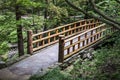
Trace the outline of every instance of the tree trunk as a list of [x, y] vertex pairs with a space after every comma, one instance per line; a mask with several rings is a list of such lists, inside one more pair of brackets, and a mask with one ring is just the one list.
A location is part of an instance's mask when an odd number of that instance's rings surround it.
[[[45, 10], [44, 15], [44, 19], [47, 20], [48, 13], [47, 6], [46, 6]], [[47, 30], [47, 26], [46, 21], [44, 25], [43, 31], [46, 31]], [[48, 4], [48, 0], [45, 0], [46, 5]]]
[[[86, 2], [86, 8], [85, 8], [86, 14], [88, 12], [90, 6], [89, 5], [87, 0]], [[84, 19], [88, 19], [89, 18], [87, 14], [86, 15], [85, 13]]]
[[[17, 23], [16, 28], [17, 26], [17, 31], [18, 45], [18, 50], [19, 56], [25, 55], [24, 54], [24, 44], [22, 30], [22, 25]], [[16, 22], [18, 22], [21, 18], [21, 13], [19, 9], [19, 6], [16, 6]]]

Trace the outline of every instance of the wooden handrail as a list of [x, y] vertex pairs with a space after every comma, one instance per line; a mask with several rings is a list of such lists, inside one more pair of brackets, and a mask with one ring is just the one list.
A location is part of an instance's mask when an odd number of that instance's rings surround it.
[[[55, 43], [58, 42], [59, 36], [60, 35], [65, 35], [63, 36], [67, 37], [73, 34], [77, 34], [77, 33], [85, 31], [92, 28], [96, 27], [102, 23], [97, 20], [91, 19], [85, 19], [87, 20], [83, 20], [72, 23], [62, 26], [56, 27], [58, 28], [51, 29], [47, 31], [35, 34], [32, 33], [31, 37], [29, 39], [28, 37], [29, 40], [27, 41], [32, 40], [30, 42], [32, 43], [27, 43], [33, 45], [31, 46], [32, 52], [36, 51], [40, 49]], [[29, 35], [27, 36], [29, 37]], [[28, 52], [30, 52], [29, 50]]]
[[84, 19], [86, 20], [82, 20], [68, 24], [61, 26], [60, 26], [56, 28], [52, 29], [42, 32], [41, 32], [37, 34], [33, 34], [33, 37], [40, 35], [45, 33], [50, 32], [54, 30], [55, 30], [66, 27], [67, 26], [68, 26], [78, 23], [85, 21], [90, 21], [95, 19]]
[[105, 29], [101, 31], [96, 33], [96, 34], [93, 35], [86, 38], [82, 39], [81, 40], [76, 42], [71, 45], [65, 47], [64, 50], [65, 50], [81, 42], [85, 41], [85, 40], [90, 38], [91, 37], [95, 36], [95, 35], [100, 33], [106, 30], [107, 29]]
[[[101, 24], [100, 26], [90, 29], [72, 38], [68, 39], [64, 38], [63, 40], [64, 44], [62, 43], [64, 45], [58, 44], [61, 45], [59, 48], [62, 46], [63, 48], [62, 47], [62, 52], [58, 54], [63, 54], [64, 56], [63, 55], [62, 59], [65, 59], [63, 60], [58, 62], [62, 62], [61, 63], [65, 61], [64, 60], [66, 59], [67, 59], [81, 50], [95, 43], [103, 38], [105, 38], [105, 36], [111, 34], [116, 31], [113, 27], [108, 28], [107, 26], [106, 28], [106, 24]], [[81, 40], [82, 36], [84, 36], [83, 40], [82, 38]], [[67, 47], [66, 45], [67, 43]], [[66, 52], [68, 53], [65, 53]]]
[[[89, 25], [87, 23], [86, 25], [78, 26], [79, 27], [69, 29], [65, 31], [61, 32], [57, 34], [50, 35], [41, 39], [35, 40], [31, 43], [34, 43], [44, 40], [51, 38], [56, 36], [70, 31], [73, 30], [87, 26]], [[96, 23], [91, 23], [94, 24]], [[91, 25], [91, 24], [90, 23], [90, 25]], [[34, 36], [33, 35], [33, 37], [34, 37]]]
[[103, 24], [102, 24], [94, 28], [88, 30], [82, 33], [81, 34], [71, 38], [66, 40], [65, 43], [69, 41], [78, 37], [79, 36], [81, 36], [85, 34], [86, 33], [99, 28], [106, 25], [105, 23]]

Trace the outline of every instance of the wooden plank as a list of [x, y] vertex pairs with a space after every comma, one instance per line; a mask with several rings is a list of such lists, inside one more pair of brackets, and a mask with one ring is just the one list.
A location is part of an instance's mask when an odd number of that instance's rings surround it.
[[[50, 37], [50, 32], [48, 32], [48, 37]], [[50, 38], [48, 38], [48, 43], [50, 43]]]

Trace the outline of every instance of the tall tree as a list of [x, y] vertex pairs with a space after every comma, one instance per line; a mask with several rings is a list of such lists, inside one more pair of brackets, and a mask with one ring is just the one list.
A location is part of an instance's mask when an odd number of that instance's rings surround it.
[[[5, 13], [9, 12], [7, 13], [12, 13], [12, 18], [14, 15], [14, 17], [16, 21], [14, 22], [13, 23], [17, 26], [15, 27], [11, 27], [8, 28], [12, 28], [16, 29], [17, 34], [18, 46], [18, 50], [19, 56], [25, 55], [24, 54], [24, 47], [23, 32], [23, 27], [26, 27], [24, 26], [23, 26], [22, 22], [22, 18], [21, 17], [26, 14], [28, 13], [26, 12], [30, 11], [28, 10], [32, 8], [30, 7], [35, 7], [40, 6], [39, 3], [36, 3], [32, 0], [2, 0], [0, 1], [1, 5], [0, 8], [4, 11], [5, 11], [4, 15], [7, 16], [7, 14]], [[12, 25], [10, 24], [9, 23], [11, 22], [6, 23], [9, 24], [9, 25], [10, 26]]]
[[[105, 13], [102, 13], [104, 12], [100, 10], [97, 8], [101, 6], [96, 7], [98, 6], [95, 5], [101, 2], [101, 1], [97, 0], [99, 1], [92, 0], [88, 0], [90, 5], [92, 6], [92, 11], [91, 9], [87, 12], [83, 10], [85, 9], [82, 9], [79, 5], [79, 7], [74, 4], [68, 0], [65, 0], [71, 7], [83, 13], [84, 14], [90, 16], [88, 17], [92, 17], [99, 20], [104, 22], [117, 28], [118, 29], [120, 29], [120, 25], [119, 21], [115, 20], [113, 20], [113, 17], [112, 19], [109, 15], [108, 17]], [[116, 2], [113, 0], [110, 1], [116, 3], [113, 5], [118, 5], [118, 7], [116, 8], [120, 7], [120, 5], [117, 4], [119, 4], [118, 1], [119, 0], [116, 0]], [[102, 1], [104, 3], [105, 1], [106, 0]], [[107, 5], [104, 5], [105, 8]], [[108, 3], [107, 3], [108, 5], [110, 4]], [[120, 10], [120, 9], [118, 10], [119, 12]], [[114, 10], [116, 10], [115, 8]]]
[[[45, 0], [46, 8], [45, 6], [44, 17], [45, 20], [46, 21], [47, 21], [48, 13], [48, 5], [49, 1], [47, 0]], [[44, 24], [43, 32], [44, 31], [48, 30], [47, 29], [47, 25], [46, 22]]]
[[[23, 36], [22, 31], [23, 33], [22, 29], [23, 31], [23, 26], [20, 24], [15, 25], [17, 26], [17, 30], [18, 44], [18, 48], [19, 56], [25, 55], [24, 54], [24, 45]], [[15, 7], [16, 19], [16, 20], [18, 23], [21, 19], [22, 14], [20, 10], [20, 6], [18, 5], [16, 5]]]

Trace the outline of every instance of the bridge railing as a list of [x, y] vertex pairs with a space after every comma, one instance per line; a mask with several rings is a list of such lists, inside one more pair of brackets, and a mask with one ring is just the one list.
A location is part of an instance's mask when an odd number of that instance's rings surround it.
[[81, 34], [69, 39], [65, 39], [63, 35], [60, 35], [59, 38], [59, 51], [58, 62], [64, 62], [65, 59], [67, 59], [81, 50], [95, 43], [105, 37], [105, 36], [110, 34], [116, 31], [116, 29], [112, 27], [107, 27], [105, 26], [107, 25], [103, 24], [101, 25], [100, 25], [97, 27], [92, 28], [82, 33]]
[[42, 32], [36, 34], [32, 34], [34, 33], [30, 30], [29, 32], [28, 30], [28, 53], [31, 54], [35, 51], [36, 51], [40, 49], [55, 43], [58, 42], [59, 38], [59, 35], [64, 35], [66, 37], [73, 36], [71, 35], [86, 31], [87, 30], [95, 27], [101, 24], [101, 22], [97, 20], [91, 19], [85, 19], [87, 20], [83, 20], [69, 24], [62, 26], [60, 26], [56, 28], [52, 29]]

